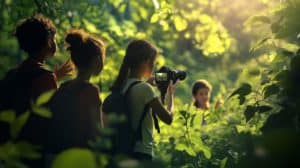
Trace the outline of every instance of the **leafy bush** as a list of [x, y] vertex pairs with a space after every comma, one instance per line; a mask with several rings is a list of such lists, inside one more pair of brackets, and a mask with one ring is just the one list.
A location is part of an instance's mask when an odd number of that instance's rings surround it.
[[[107, 57], [103, 73], [99, 76], [93, 78], [92, 82], [98, 85], [101, 89], [101, 98], [107, 97], [108, 89], [117, 75], [117, 70], [124, 55], [126, 45], [132, 38], [145, 38], [155, 43], [161, 50], [158, 60], [158, 66], [165, 64], [188, 71], [188, 79], [179, 85], [176, 94], [176, 114], [172, 127], [161, 124], [161, 134], [155, 134], [156, 145], [155, 152], [156, 167], [236, 167], [240, 168], [255, 167], [299, 167], [299, 118], [300, 101], [299, 97], [300, 61], [299, 33], [300, 27], [299, 17], [300, 5], [299, 0], [286, 0], [282, 1], [272, 0], [239, 1], [233, 2], [229, 0], [170, 1], [164, 0], [129, 1], [113, 0], [101, 1], [89, 0], [63, 1], [59, 0], [47, 1], [38, 0], [32, 1], [16, 1], [6, 0], [0, 2], [0, 61], [0, 77], [26, 57], [24, 53], [18, 49], [16, 40], [10, 36], [17, 21], [36, 12], [42, 13], [52, 19], [58, 27], [57, 36], [59, 51], [54, 59], [47, 62], [50, 70], [54, 64], [69, 59], [64, 49], [63, 39], [65, 32], [72, 27], [80, 27], [103, 38], [107, 47]], [[40, 106], [47, 101], [52, 93], [47, 93], [39, 98], [32, 106], [34, 110], [16, 116], [13, 111], [6, 111], [0, 112], [0, 121], [10, 124], [10, 140], [0, 145], [0, 166], [11, 167], [26, 167], [22, 159], [40, 159], [42, 147], [16, 140], [21, 129], [33, 113], [45, 118], [51, 118], [51, 112]], [[91, 142], [92, 149], [69, 149], [58, 155], [53, 157], [53, 167], [102, 167], [114, 162], [117, 167], [152, 167], [148, 163], [142, 164], [131, 160], [110, 156], [100, 152], [104, 148], [109, 148], [110, 143], [105, 137], [111, 135], [111, 130], [103, 129], [99, 138], [95, 142]], [[214, 87], [213, 92], [213, 102], [222, 97], [226, 100], [220, 108], [205, 111], [198, 110], [189, 104], [191, 98], [190, 89], [191, 83], [200, 78], [204, 78], [211, 82]], [[202, 124], [204, 116], [207, 124]]]

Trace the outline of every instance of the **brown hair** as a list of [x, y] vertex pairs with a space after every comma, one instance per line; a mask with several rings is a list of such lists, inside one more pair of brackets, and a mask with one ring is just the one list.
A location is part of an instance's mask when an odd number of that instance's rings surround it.
[[144, 62], [149, 60], [154, 61], [157, 55], [157, 50], [152, 44], [147, 41], [143, 40], [135, 40], [131, 42], [130, 42], [126, 50], [126, 53], [117, 78], [112, 87], [111, 86], [111, 90], [116, 89], [121, 89], [122, 86], [127, 79], [130, 72], [130, 71], [135, 70]]
[[207, 88], [210, 92], [212, 90], [212, 86], [211, 85], [207, 80], [201, 79], [202, 80], [197, 80], [193, 85], [192, 90], [192, 94], [195, 95], [196, 95], [198, 90], [203, 88]]
[[56, 32], [56, 28], [51, 20], [47, 18], [40, 14], [38, 14], [29, 18], [21, 20], [16, 27], [14, 34], [18, 41], [20, 48], [26, 52], [30, 55], [31, 55], [35, 54], [41, 50], [43, 46], [47, 43], [49, 39], [54, 38], [54, 36]]
[[104, 42], [92, 36], [84, 31], [80, 29], [71, 29], [67, 34], [65, 40], [68, 45], [67, 50], [69, 50], [71, 54], [71, 58], [76, 67], [80, 70], [85, 70], [89, 68], [93, 60], [93, 57], [98, 57], [100, 54], [101, 62], [102, 66], [103, 66], [105, 55], [105, 51]]

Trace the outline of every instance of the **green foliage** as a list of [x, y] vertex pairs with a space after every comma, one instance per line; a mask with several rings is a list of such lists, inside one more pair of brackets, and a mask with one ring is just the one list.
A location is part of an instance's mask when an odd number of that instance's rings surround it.
[[[245, 130], [250, 129], [251, 125], [245, 126], [241, 126], [243, 117], [242, 110], [239, 106], [239, 100], [235, 99], [229, 102], [226, 102], [226, 106], [215, 109], [211, 109], [210, 111], [205, 111], [196, 109], [192, 106], [188, 105], [178, 109], [175, 114], [175, 118], [172, 125], [170, 126], [161, 125], [161, 134], [156, 136], [157, 148], [156, 154], [158, 154], [157, 159], [162, 159], [170, 167], [181, 167], [185, 166], [190, 167], [219, 167], [227, 165], [233, 165], [242, 154], [243, 145], [239, 142], [238, 135], [237, 126], [243, 127]], [[203, 116], [205, 119], [205, 125], [203, 122]]]
[[[84, 149], [70, 149], [63, 152], [57, 156], [56, 157], [53, 162], [51, 167], [54, 168], [62, 168], [69, 167], [80, 168], [84, 167], [89, 168], [94, 168], [98, 167], [97, 161], [94, 155], [90, 150]], [[106, 165], [102, 163], [103, 164], [98, 166], [102, 167]]]
[[38, 106], [39, 106], [43, 105], [49, 101], [53, 94], [54, 94], [55, 90], [50, 90], [52, 91], [49, 91], [45, 93], [44, 93], [38, 97], [35, 104]]
[[16, 116], [14, 111], [10, 110], [6, 111], [2, 111], [0, 114], [0, 120], [1, 122], [5, 122], [10, 124], [15, 120]]
[[245, 84], [241, 84], [243, 85], [241, 86], [235, 91], [231, 94], [229, 98], [235, 95], [238, 95], [239, 101], [240, 99], [240, 104], [243, 104], [244, 103], [246, 99], [245, 96], [246, 96], [251, 93], [252, 89], [251, 85], [250, 85], [246, 83], [243, 83]]
[[23, 127], [26, 123], [30, 116], [30, 112], [28, 111], [26, 112], [25, 112], [21, 114], [12, 122], [10, 130], [10, 134], [13, 139], [17, 138], [18, 135]]
[[11, 142], [6, 142], [5, 144], [1, 144], [0, 147], [0, 156], [1, 162], [2, 160], [6, 167], [17, 167], [19, 168], [28, 167], [22, 163], [22, 160], [20, 160], [26, 158], [29, 159], [37, 159], [41, 157], [40, 153], [38, 152], [37, 151], [38, 148], [26, 142], [19, 142], [15, 143]]
[[56, 90], [53, 90], [49, 91], [40, 95], [37, 99], [33, 105], [32, 103], [32, 112], [37, 115], [44, 118], [51, 118], [52, 116], [52, 114], [47, 107], [44, 107], [44, 106], [51, 98], [55, 91]]
[[51, 111], [47, 108], [34, 105], [32, 105], [32, 111], [35, 115], [36, 114], [41, 117], [47, 118], [51, 118], [52, 116], [52, 115]]
[[[160, 66], [165, 64], [188, 71], [188, 79], [180, 84], [177, 89], [175, 102], [176, 110], [174, 121], [170, 127], [161, 123], [161, 134], [155, 135], [157, 160], [163, 163], [159, 167], [239, 167], [243, 168], [252, 167], [277, 167], [289, 160], [294, 161], [295, 156], [299, 156], [298, 148], [299, 144], [299, 83], [300, 62], [299, 37], [300, 24], [299, 20], [300, 0], [287, 0], [283, 1], [269, 0], [242, 1], [222, 0], [156, 1], [158, 0], [132, 1], [111, 0], [101, 1], [92, 0], [86, 1], [79, 0], [73, 1], [52, 0], [18, 1], [5, 0], [0, 2], [0, 77], [3, 77], [6, 72], [26, 58], [26, 54], [18, 49], [17, 41], [11, 35], [18, 20], [39, 12], [52, 19], [58, 28], [57, 38], [59, 50], [54, 58], [47, 61], [48, 68], [53, 70], [54, 64], [63, 62], [69, 58], [69, 53], [65, 52], [63, 39], [65, 32], [71, 28], [78, 27], [86, 30], [104, 40], [107, 48], [107, 56], [103, 72], [98, 76], [93, 77], [91, 81], [101, 87], [101, 99], [105, 98], [108, 94], [108, 90], [116, 76], [123, 57], [127, 43], [134, 38], [140, 38], [150, 40], [161, 50], [157, 64]], [[25, 158], [36, 159], [40, 157], [40, 149], [33, 144], [17, 141], [17, 137], [27, 120], [33, 115], [46, 118], [51, 118], [51, 112], [43, 106], [50, 98], [53, 92], [42, 94], [32, 105], [33, 110], [17, 115], [12, 111], [6, 111], [0, 112], [0, 121], [10, 124], [11, 140], [0, 145], [0, 159], [6, 167], [25, 167], [21, 160]], [[56, 156], [51, 167], [103, 167], [113, 160], [121, 167], [131, 166], [138, 167], [139, 163], [129, 160], [120, 160], [101, 153], [101, 149], [108, 149], [111, 145], [108, 139], [104, 139], [114, 132], [109, 129], [101, 129], [101, 137], [89, 143], [92, 147], [93, 151], [86, 149], [70, 149]], [[226, 97], [225, 102], [223, 106], [205, 111], [195, 109], [189, 105], [192, 98], [190, 92], [192, 84], [196, 79], [206, 79], [213, 85], [212, 102], [217, 102], [218, 98]], [[110, 120], [116, 122], [123, 121], [122, 117], [110, 116]], [[205, 118], [206, 124], [202, 123]]]
[[[262, 40], [258, 48], [261, 49], [267, 45], [263, 45], [269, 41], [271, 41], [274, 45], [269, 49], [273, 50], [276, 59], [273, 59], [272, 66], [268, 69], [268, 73], [263, 76], [261, 80], [262, 81], [255, 94], [257, 98], [245, 109], [245, 114], [247, 121], [251, 119], [257, 111], [260, 114], [268, 114], [265, 123], [261, 126], [262, 135], [254, 138], [251, 140], [254, 145], [239, 162], [239, 166], [244, 167], [280, 167], [280, 164], [285, 164], [293, 162], [298, 162], [297, 159], [292, 159], [288, 162], [288, 158], [293, 158], [293, 155], [298, 155], [298, 152], [293, 150], [291, 146], [297, 147], [298, 145], [292, 141], [281, 139], [289, 139], [293, 136], [293, 139], [299, 139], [299, 132], [297, 128], [299, 127], [299, 106], [299, 70], [299, 62], [297, 61], [299, 57], [299, 44], [296, 39], [299, 28], [298, 22], [296, 18], [299, 13], [299, 9], [300, 5], [299, 1], [289, 0], [284, 3], [281, 3], [280, 6], [268, 20], [267, 22], [265, 17], [263, 22], [270, 25], [271, 37], [267, 40]], [[251, 150], [257, 150], [257, 153], [252, 153]], [[263, 162], [261, 158], [265, 158]]]

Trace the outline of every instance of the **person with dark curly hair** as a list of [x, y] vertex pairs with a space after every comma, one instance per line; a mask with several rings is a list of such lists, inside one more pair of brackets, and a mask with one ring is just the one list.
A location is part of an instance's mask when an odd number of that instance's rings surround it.
[[60, 68], [56, 67], [55, 72], [52, 72], [46, 69], [44, 63], [46, 59], [53, 57], [57, 49], [55, 36], [56, 34], [56, 28], [52, 21], [42, 15], [35, 15], [31, 17], [20, 21], [16, 28], [14, 35], [16, 37], [19, 44], [20, 48], [28, 54], [28, 58], [17, 68], [18, 72], [24, 72], [24, 77], [28, 73], [36, 71], [42, 71], [40, 75], [35, 76], [32, 80], [32, 84], [30, 92], [32, 97], [34, 98], [38, 97], [41, 93], [52, 89], [56, 89], [57, 87], [56, 81], [69, 74], [73, 70], [69, 61], [68, 61]]
[[47, 58], [53, 57], [56, 51], [56, 39], [55, 41], [56, 28], [51, 20], [41, 15], [36, 15], [20, 21], [16, 27], [14, 34], [18, 42], [20, 49], [27, 53], [28, 57], [19, 65], [8, 72], [1, 83], [1, 89], [2, 93], [0, 99], [0, 110], [7, 109], [13, 109], [18, 114], [30, 109], [30, 103], [43, 93], [57, 88], [57, 80], [71, 73], [73, 69], [70, 60], [60, 67], [56, 67], [54, 72], [47, 69], [44, 63]]
[[[31, 104], [42, 94], [48, 91], [57, 89], [57, 80], [69, 74], [72, 70], [72, 66], [68, 61], [59, 68], [55, 68], [55, 73], [47, 69], [44, 62], [48, 58], [53, 57], [56, 51], [56, 39], [55, 41], [56, 28], [51, 20], [41, 15], [35, 15], [20, 21], [16, 27], [14, 34], [21, 50], [23, 50], [28, 56], [22, 63], [8, 72], [4, 78], [0, 82], [0, 111], [5, 110], [11, 110], [15, 111], [17, 116], [19, 116], [27, 111], [32, 111]], [[25, 125], [22, 129], [17, 137], [19, 140], [23, 140], [36, 145], [43, 145], [45, 134], [46, 120], [35, 113], [31, 113]], [[9, 125], [4, 123], [0, 123], [0, 131], [1, 133], [0, 142], [6, 141], [11, 138], [16, 138], [16, 137], [9, 137]], [[28, 164], [34, 167], [34, 165]]]

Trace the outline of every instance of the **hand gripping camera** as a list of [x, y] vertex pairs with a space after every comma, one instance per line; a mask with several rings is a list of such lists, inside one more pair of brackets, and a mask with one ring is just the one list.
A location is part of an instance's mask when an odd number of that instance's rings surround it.
[[179, 80], [183, 80], [186, 78], [187, 74], [185, 71], [171, 69], [171, 68], [164, 66], [163, 65], [155, 74], [155, 81], [157, 86], [161, 93], [161, 99], [164, 104], [164, 101], [167, 90], [169, 83], [172, 79], [173, 83], [175, 83]]

